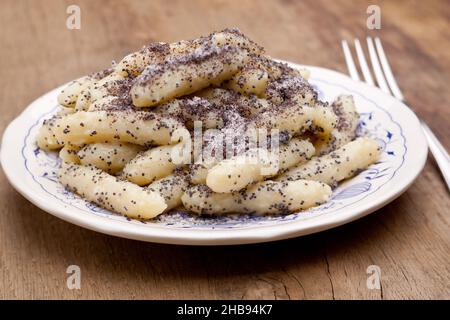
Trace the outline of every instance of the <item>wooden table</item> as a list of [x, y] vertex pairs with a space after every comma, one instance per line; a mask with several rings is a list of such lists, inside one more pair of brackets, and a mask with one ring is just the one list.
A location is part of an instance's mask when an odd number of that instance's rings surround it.
[[[374, 214], [339, 228], [306, 237], [266, 244], [223, 247], [193, 247], [145, 243], [107, 236], [69, 224], [42, 211], [27, 201], [12, 188], [0, 169], [0, 298], [66, 298], [222, 299], [320, 299], [415, 299], [450, 298], [450, 199], [431, 156], [422, 174], [406, 193]], [[446, 147], [450, 149], [450, 89], [450, 3], [446, 1], [318, 1], [246, 1], [170, 1], [32, 1], [3, 0], [0, 15], [0, 71], [0, 132], [35, 98], [60, 84], [79, 76], [106, 67], [109, 62], [152, 41], [172, 41], [194, 37], [230, 26], [236, 26], [265, 47], [272, 56], [304, 64], [318, 65], [346, 72], [339, 40], [380, 34], [399, 83], [414, 110], [429, 123]], [[370, 3], [380, 5], [382, 15], [382, 29], [373, 31], [366, 29], [367, 7]], [[81, 30], [66, 29], [66, 7], [74, 2], [81, 7]], [[81, 290], [68, 290], [66, 268], [72, 264], [80, 266], [82, 274]], [[382, 269], [381, 290], [369, 290], [366, 285], [368, 265], [377, 265]]]

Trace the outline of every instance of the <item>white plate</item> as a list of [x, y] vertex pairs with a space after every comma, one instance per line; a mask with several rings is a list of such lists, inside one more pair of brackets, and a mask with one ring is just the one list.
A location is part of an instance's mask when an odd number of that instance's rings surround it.
[[[342, 93], [353, 94], [361, 117], [359, 132], [379, 139], [385, 147], [380, 161], [353, 178], [341, 184], [333, 193], [332, 199], [324, 205], [305, 211], [284, 216], [259, 217], [255, 216], [231, 216], [216, 218], [203, 218], [179, 213], [160, 216], [157, 221], [145, 223], [124, 218], [94, 205], [65, 190], [56, 180], [55, 171], [59, 164], [56, 154], [48, 153], [38, 149], [35, 143], [35, 136], [43, 120], [55, 112], [57, 104], [56, 97], [61, 88], [55, 89], [36, 100], [17, 118], [8, 127], [4, 133], [1, 154], [1, 162], [6, 175], [13, 186], [30, 201], [42, 209], [64, 220], [89, 229], [116, 236], [146, 241], [165, 243], [199, 245], [234, 244], [265, 242], [309, 234], [341, 225], [371, 213], [394, 199], [407, 189], [423, 168], [427, 154], [427, 145], [418, 120], [412, 111], [399, 101], [375, 88], [352, 80], [344, 75], [327, 69], [306, 66], [311, 72], [311, 82], [318, 89], [320, 98], [329, 101]], [[294, 68], [300, 66], [291, 64]]]

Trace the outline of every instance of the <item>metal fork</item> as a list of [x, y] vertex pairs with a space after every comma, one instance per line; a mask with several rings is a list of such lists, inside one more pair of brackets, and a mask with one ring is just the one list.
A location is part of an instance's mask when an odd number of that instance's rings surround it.
[[[376, 82], [379, 88], [386, 93], [392, 95], [400, 101], [405, 102], [404, 97], [399, 88], [394, 77], [389, 64], [380, 39], [376, 37], [374, 42], [371, 37], [367, 37], [367, 46]], [[449, 190], [450, 190], [450, 158], [448, 153], [424, 121], [420, 120], [422, 128], [428, 143], [430, 150], [436, 161]], [[365, 82], [374, 86], [376, 85], [373, 79], [362, 48], [360, 41], [357, 39], [354, 40], [356, 53]], [[353, 80], [361, 81], [356, 67], [347, 41], [343, 39], [342, 45], [347, 66], [350, 75]]]

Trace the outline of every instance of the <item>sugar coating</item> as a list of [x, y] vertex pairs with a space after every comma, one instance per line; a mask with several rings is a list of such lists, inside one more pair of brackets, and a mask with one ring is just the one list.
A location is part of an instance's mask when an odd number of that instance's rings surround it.
[[271, 214], [284, 214], [322, 204], [328, 200], [331, 193], [331, 188], [326, 184], [314, 181], [300, 180], [283, 182], [267, 181], [258, 183], [246, 189], [232, 193], [215, 193], [207, 185], [197, 185], [190, 188], [186, 191], [182, 197], [182, 201], [185, 207], [189, 210], [199, 214], [213, 214], [240, 213]]
[[105, 208], [122, 214], [127, 217], [139, 219], [151, 219], [162, 213], [167, 207], [163, 196], [156, 192], [144, 189], [132, 183], [121, 180], [93, 166], [87, 166], [63, 163], [58, 173], [58, 177], [61, 183], [69, 189], [86, 199], [95, 203]]
[[[44, 121], [36, 139], [39, 147], [46, 150], [58, 150], [63, 163], [59, 175], [60, 181], [71, 190], [107, 209], [138, 219], [149, 219], [182, 205], [192, 212], [209, 215], [230, 213], [285, 214], [324, 203], [329, 198], [332, 186], [356, 174], [378, 159], [381, 151], [376, 141], [366, 138], [355, 139], [358, 116], [353, 98], [347, 95], [340, 96], [330, 104], [320, 101], [315, 88], [308, 82], [309, 72], [292, 68], [267, 56], [264, 49], [236, 29], [227, 29], [195, 39], [169, 43], [153, 43], [127, 55], [109, 68], [73, 81], [57, 96], [61, 107], [56, 115]], [[200, 155], [191, 150], [194, 127], [202, 123], [201, 139], [197, 141], [204, 150]], [[258, 138], [258, 147], [250, 143], [256, 130], [264, 130], [264, 134]], [[260, 144], [274, 139], [279, 142], [279, 149], [270, 145], [265, 150]], [[181, 161], [172, 157], [185, 146], [189, 146]], [[181, 137], [179, 133], [189, 133], [191, 138]]]
[[319, 157], [315, 157], [308, 162], [292, 168], [276, 179], [279, 181], [294, 181], [300, 179], [304, 179], [318, 181], [334, 186], [340, 181], [351, 177], [379, 159], [381, 152], [381, 148], [375, 140], [365, 137], [361, 137], [342, 146], [336, 150], [328, 154]]

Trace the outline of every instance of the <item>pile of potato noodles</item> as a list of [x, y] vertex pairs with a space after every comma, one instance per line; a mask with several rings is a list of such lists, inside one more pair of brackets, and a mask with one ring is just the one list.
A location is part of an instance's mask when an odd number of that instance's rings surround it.
[[[325, 203], [338, 183], [373, 164], [380, 157], [380, 146], [368, 137], [355, 137], [358, 116], [352, 96], [341, 95], [332, 103], [320, 101], [315, 90], [308, 82], [309, 72], [292, 68], [267, 56], [264, 49], [235, 29], [227, 29], [197, 39], [172, 43], [154, 43], [128, 55], [108, 69], [73, 81], [58, 95], [59, 111], [44, 122], [37, 136], [37, 145], [44, 150], [59, 150], [62, 165], [57, 175], [62, 184], [88, 201], [131, 218], [150, 219], [176, 208], [199, 214], [219, 215], [229, 213], [268, 214], [286, 214]], [[249, 137], [255, 133], [259, 135], [252, 145]], [[208, 152], [195, 152], [196, 147]], [[278, 143], [268, 145], [270, 139]]]

